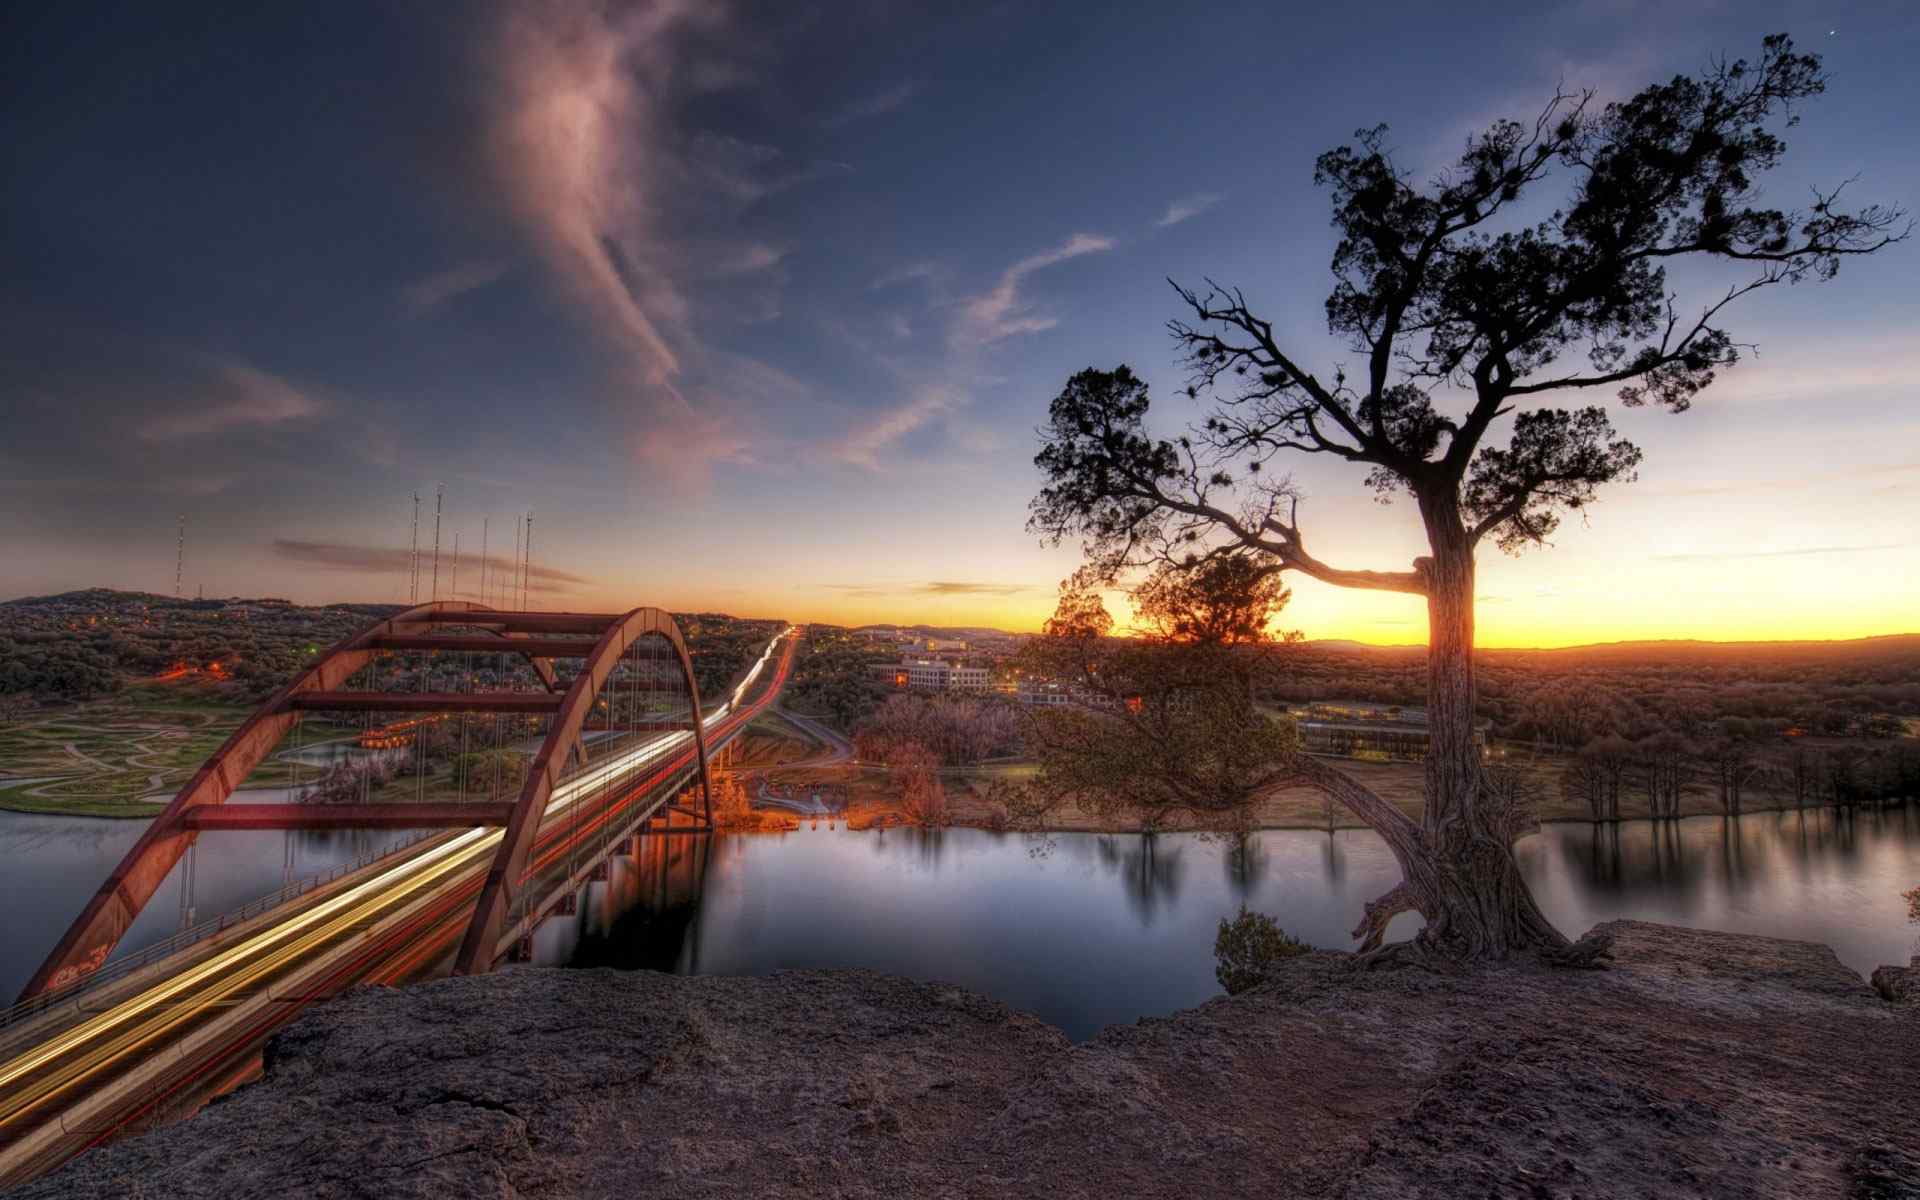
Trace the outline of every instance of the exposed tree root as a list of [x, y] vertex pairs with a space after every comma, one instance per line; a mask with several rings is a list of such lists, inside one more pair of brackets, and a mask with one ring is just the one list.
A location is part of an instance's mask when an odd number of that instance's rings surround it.
[[1603, 960], [1611, 958], [1612, 935], [1593, 930], [1563, 949], [1542, 949], [1540, 956], [1549, 966], [1579, 969], [1606, 969]]
[[1357, 953], [1365, 955], [1380, 949], [1388, 926], [1395, 916], [1417, 908], [1411, 891], [1404, 881], [1377, 899], [1366, 903], [1363, 918], [1350, 935], [1361, 943]]

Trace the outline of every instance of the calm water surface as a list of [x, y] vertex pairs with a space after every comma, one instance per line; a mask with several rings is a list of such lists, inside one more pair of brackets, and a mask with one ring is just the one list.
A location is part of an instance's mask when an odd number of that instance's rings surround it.
[[[1240, 841], [1202, 835], [1053, 835], [1041, 838], [976, 830], [851, 832], [822, 826], [784, 835], [644, 838], [639, 858], [618, 857], [607, 883], [592, 885], [576, 917], [549, 920], [535, 939], [538, 961], [714, 973], [758, 973], [782, 968], [865, 967], [966, 985], [1032, 1012], [1083, 1039], [1105, 1025], [1186, 1008], [1216, 994], [1211, 948], [1216, 921], [1244, 905], [1273, 914], [1288, 931], [1317, 945], [1345, 949], [1362, 905], [1398, 878], [1391, 856], [1370, 832], [1267, 831]], [[1857, 971], [1909, 958], [1920, 929], [1909, 924], [1900, 892], [1920, 884], [1920, 807], [1852, 815], [1820, 811], [1595, 828], [1585, 824], [1550, 825], [1518, 846], [1520, 860], [1549, 916], [1569, 934], [1619, 916], [1825, 942]], [[0, 814], [0, 1004], [10, 998], [135, 837], [139, 823]], [[390, 844], [393, 834], [243, 833], [202, 839], [195, 896], [200, 917], [230, 909], [280, 886], [289, 845], [303, 875]], [[124, 944], [130, 950], [164, 937], [179, 925], [177, 884], [169, 880]], [[1407, 915], [1393, 933], [1411, 934], [1418, 920]]]
[[[143, 831], [147, 822], [23, 814], [0, 811], [0, 1008], [10, 1004], [55, 943]], [[410, 832], [372, 831], [314, 832], [248, 831], [208, 835], [195, 851], [194, 919], [209, 919], [281, 888], [286, 881], [312, 875], [406, 839]], [[132, 953], [174, 934], [181, 928], [180, 870], [173, 871], [121, 941], [120, 952]], [[240, 789], [232, 795], [235, 802], [267, 803], [285, 800], [284, 789]]]
[[[848, 832], [821, 827], [781, 836], [732, 836], [685, 852], [666, 873], [641, 863], [631, 884], [617, 871], [571, 922], [555, 922], [542, 932], [541, 960], [717, 973], [756, 973], [791, 967], [865, 967], [966, 985], [1047, 1019], [1079, 1040], [1110, 1024], [1189, 1007], [1217, 994], [1211, 948], [1217, 921], [1245, 906], [1272, 914], [1291, 933], [1319, 946], [1344, 949], [1363, 905], [1399, 879], [1391, 855], [1371, 832], [1264, 831], [1241, 842], [1202, 835], [1056, 835], [1040, 838], [975, 830]], [[1572, 935], [1604, 920], [1626, 917], [1824, 942], [1856, 971], [1908, 960], [1920, 935], [1898, 893], [1920, 884], [1920, 808], [1874, 813], [1765, 814], [1598, 829], [1586, 824], [1550, 824], [1516, 849], [1547, 915]], [[1396, 938], [1418, 930], [1417, 916], [1396, 921]]]

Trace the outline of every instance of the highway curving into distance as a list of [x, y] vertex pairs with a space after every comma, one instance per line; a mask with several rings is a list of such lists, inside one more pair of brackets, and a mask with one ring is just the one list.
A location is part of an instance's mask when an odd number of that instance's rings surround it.
[[[362, 982], [391, 983], [419, 977], [449, 961], [503, 832], [498, 828], [476, 828], [433, 836], [224, 935], [138, 973], [94, 1000], [109, 1007], [87, 1015], [65, 1005], [7, 1035], [0, 1047], [0, 1187], [30, 1177], [142, 1120], [192, 1105], [249, 1074], [266, 1039], [308, 1004]], [[503, 937], [502, 951], [530, 929], [604, 857], [616, 832], [632, 829], [696, 774], [696, 750], [690, 729], [668, 733], [576, 772], [554, 788], [537, 838], [523, 895], [537, 899]], [[723, 745], [778, 696], [791, 670], [798, 638], [791, 629], [773, 641], [724, 706], [703, 720], [711, 750]], [[750, 704], [745, 698], [771, 663], [772, 677]]]

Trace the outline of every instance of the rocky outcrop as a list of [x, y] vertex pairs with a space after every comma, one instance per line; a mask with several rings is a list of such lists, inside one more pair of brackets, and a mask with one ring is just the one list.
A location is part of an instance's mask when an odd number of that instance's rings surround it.
[[1872, 974], [1871, 983], [1875, 991], [1886, 1000], [1893, 1003], [1920, 1003], [1920, 956], [1914, 956], [1907, 967], [1885, 965], [1877, 968]]
[[789, 972], [753, 979], [522, 969], [395, 990], [365, 989], [311, 1012], [273, 1042], [263, 1079], [183, 1124], [101, 1149], [17, 1193], [22, 1196], [612, 1196], [939, 1197], [1322, 1196], [1361, 1200], [1415, 1197], [1920, 1197], [1920, 1009], [1884, 1003], [1822, 946], [1618, 922], [1613, 970], [1570, 972], [1521, 967], [1449, 976], [1416, 969], [1356, 973], [1345, 956], [1318, 953], [1288, 962], [1268, 985], [1172, 1016], [1109, 1029], [1079, 1046], [1032, 1018], [960, 989], [860, 972]]

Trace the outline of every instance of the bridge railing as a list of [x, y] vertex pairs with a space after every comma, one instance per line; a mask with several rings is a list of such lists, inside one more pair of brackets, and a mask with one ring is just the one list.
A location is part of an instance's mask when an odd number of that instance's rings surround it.
[[0, 1011], [0, 1032], [70, 1001], [75, 1002], [91, 991], [181, 951], [329, 883], [399, 853], [443, 831], [430, 829], [416, 832], [410, 836], [313, 875], [306, 876], [243, 905], [189, 927], [139, 950], [110, 960], [95, 971], [57, 989], [52, 989]]

